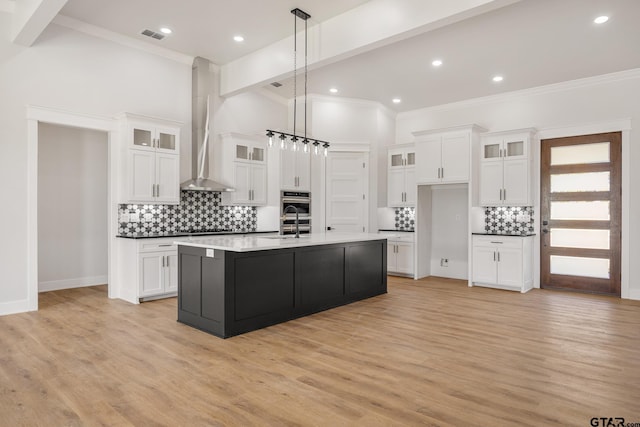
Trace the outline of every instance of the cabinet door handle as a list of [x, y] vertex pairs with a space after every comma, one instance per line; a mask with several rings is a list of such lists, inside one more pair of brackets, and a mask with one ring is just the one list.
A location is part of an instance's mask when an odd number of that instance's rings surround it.
[[493, 257], [494, 263], [496, 260], [496, 253], [494, 250]]
[[444, 176], [444, 169], [442, 166], [441, 171], [441, 177], [443, 180]]
[[165, 265], [165, 256], [162, 256], [162, 266], [164, 269]]
[[507, 200], [507, 196], [506, 189], [503, 189], [503, 197], [505, 201]]
[[502, 202], [503, 198], [502, 196], [503, 190], [503, 189], [498, 190], [500, 191], [500, 199]]
[[500, 253], [498, 250], [497, 255], [497, 261], [500, 262]]
[[160, 197], [160, 184], [156, 184], [157, 189], [156, 196], [159, 197]]
[[169, 267], [170, 265], [170, 257], [168, 256], [166, 256], [166, 267]]

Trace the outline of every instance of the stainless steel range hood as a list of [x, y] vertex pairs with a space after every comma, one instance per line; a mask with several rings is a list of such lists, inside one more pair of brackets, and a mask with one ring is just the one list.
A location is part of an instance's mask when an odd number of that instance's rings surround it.
[[192, 163], [193, 178], [180, 184], [181, 190], [198, 191], [223, 192], [235, 191], [235, 189], [222, 183], [209, 179], [205, 171], [208, 164], [209, 140], [209, 121], [210, 117], [209, 106], [209, 91], [211, 76], [209, 70], [210, 62], [204, 58], [196, 57], [193, 64], [192, 71]]

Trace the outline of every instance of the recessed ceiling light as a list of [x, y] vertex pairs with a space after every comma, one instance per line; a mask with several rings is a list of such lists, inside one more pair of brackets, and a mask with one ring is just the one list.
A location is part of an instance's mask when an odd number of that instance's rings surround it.
[[437, 59], [432, 61], [432, 65], [435, 67], [438, 67], [442, 65], [443, 63], [443, 61], [439, 59]]
[[330, 88], [329, 90], [330, 92], [336, 94], [334, 93], [338, 93], [338, 89], [336, 88]]
[[594, 19], [594, 22], [597, 24], [601, 24], [606, 22], [610, 19], [608, 18], [610, 17], [602, 15], [604, 16], [600, 16]]
[[172, 32], [173, 31], [169, 28], [167, 27], [163, 27], [159, 29], [161, 30], [160, 31], [165, 34], [171, 34]]
[[401, 99], [399, 98], [393, 98], [392, 101], [393, 103], [397, 104], [401, 103]]
[[237, 35], [233, 37], [234, 41], [238, 42], [242, 42], [244, 41], [244, 37], [240, 35]]
[[500, 82], [504, 80], [503, 76], [497, 75], [495, 76], [494, 76], [492, 80], [495, 82]]

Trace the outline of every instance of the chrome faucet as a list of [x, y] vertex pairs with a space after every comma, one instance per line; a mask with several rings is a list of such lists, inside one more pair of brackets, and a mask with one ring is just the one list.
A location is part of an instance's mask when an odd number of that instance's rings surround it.
[[290, 208], [294, 210], [296, 215], [295, 221], [296, 231], [295, 238], [299, 238], [300, 237], [299, 232], [299, 214], [298, 209], [296, 206], [292, 205], [287, 205], [283, 211], [283, 219], [289, 211]]

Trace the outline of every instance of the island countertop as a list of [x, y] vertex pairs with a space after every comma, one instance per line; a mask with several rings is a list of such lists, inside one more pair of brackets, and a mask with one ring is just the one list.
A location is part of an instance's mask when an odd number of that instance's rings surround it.
[[177, 245], [237, 252], [244, 252], [290, 248], [366, 241], [381, 240], [386, 239], [385, 235], [366, 233], [357, 233], [329, 232], [327, 233], [314, 233], [303, 235], [296, 239], [294, 235], [271, 235], [267, 236], [263, 235], [247, 235], [243, 236], [223, 235], [198, 238], [194, 238], [188, 241], [175, 241]]

